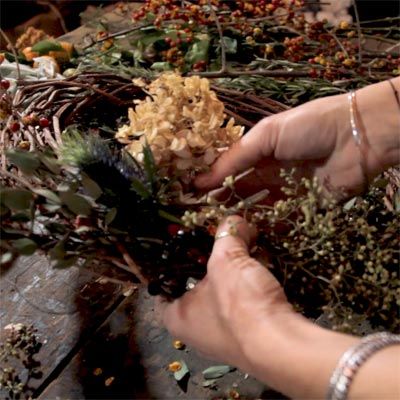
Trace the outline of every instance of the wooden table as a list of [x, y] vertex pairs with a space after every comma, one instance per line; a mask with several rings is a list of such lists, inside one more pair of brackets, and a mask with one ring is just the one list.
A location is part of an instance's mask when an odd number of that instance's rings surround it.
[[[173, 339], [155, 318], [152, 299], [142, 287], [125, 297], [123, 285], [105, 281], [84, 268], [74, 267], [63, 270], [54, 270], [43, 256], [35, 255], [28, 258], [22, 258], [1, 277], [0, 286], [1, 305], [0, 310], [0, 324], [2, 328], [11, 323], [34, 324], [43, 346], [37, 358], [41, 362], [42, 378], [32, 381], [36, 397], [44, 399], [210, 399], [227, 394], [233, 388], [246, 398], [283, 398], [269, 391], [260, 383], [239, 371], [232, 372], [219, 379], [216, 389], [203, 388], [201, 371], [216, 363], [199, 357], [192, 349], [178, 350], [173, 347]], [[184, 359], [190, 370], [190, 376], [186, 387], [180, 387], [167, 369], [169, 362]]]

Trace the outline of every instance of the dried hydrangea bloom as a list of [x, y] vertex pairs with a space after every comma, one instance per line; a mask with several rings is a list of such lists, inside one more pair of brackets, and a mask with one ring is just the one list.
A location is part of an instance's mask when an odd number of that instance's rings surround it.
[[146, 87], [149, 95], [145, 100], [137, 100], [135, 109], [129, 109], [130, 126], [126, 125], [120, 128], [116, 136], [120, 142], [126, 144], [126, 149], [140, 162], [143, 158], [143, 146], [147, 143], [151, 148], [160, 171], [163, 176], [178, 176], [183, 183], [188, 183], [195, 173], [206, 170], [216, 159], [219, 153], [238, 140], [242, 136], [244, 128], [235, 124], [232, 118], [227, 121], [224, 112], [224, 105], [210, 88], [208, 80], [197, 76], [189, 77], [182, 77], [174, 73], [165, 73]]

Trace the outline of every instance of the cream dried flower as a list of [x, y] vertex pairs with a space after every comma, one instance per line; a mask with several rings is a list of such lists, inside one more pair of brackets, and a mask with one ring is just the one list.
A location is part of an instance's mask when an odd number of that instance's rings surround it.
[[116, 138], [122, 143], [126, 144], [126, 150], [140, 162], [143, 158], [143, 147], [146, 143], [150, 146], [161, 175], [170, 177], [176, 176], [184, 183], [188, 183], [197, 172], [204, 171], [212, 164], [222, 151], [235, 142], [242, 136], [244, 128], [235, 124], [233, 118], [227, 121], [224, 112], [224, 105], [210, 88], [208, 80], [197, 76], [189, 77], [183, 77], [174, 73], [165, 73], [146, 87], [149, 96], [143, 100], [136, 101], [136, 109], [129, 109], [129, 115], [130, 125], [125, 125], [119, 129]]

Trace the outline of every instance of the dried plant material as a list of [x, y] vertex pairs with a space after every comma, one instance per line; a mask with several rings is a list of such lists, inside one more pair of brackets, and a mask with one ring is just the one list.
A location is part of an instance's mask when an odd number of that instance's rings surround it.
[[179, 371], [182, 367], [182, 366], [181, 362], [177, 361], [173, 361], [175, 362], [171, 362], [168, 366], [168, 370], [171, 372], [175, 372]]
[[93, 371], [93, 375], [96, 376], [98, 376], [102, 374], [103, 372], [104, 371], [100, 368], [95, 368]]
[[148, 97], [144, 100], [137, 100], [135, 109], [129, 109], [130, 126], [126, 125], [120, 128], [116, 136], [120, 142], [126, 144], [127, 151], [139, 161], [143, 162], [143, 149], [147, 142], [152, 151], [161, 176], [171, 177], [175, 175], [185, 184], [189, 183], [195, 174], [201, 171], [205, 171], [228, 146], [239, 140], [243, 133], [243, 127], [236, 125], [233, 118], [226, 120], [223, 103], [218, 99], [214, 91], [210, 90], [209, 80], [197, 76], [183, 77], [174, 73], [165, 73], [147, 86]]
[[107, 387], [111, 385], [115, 379], [116, 378], [112, 376], [112, 377], [107, 378], [105, 381], [105, 386], [107, 386]]
[[180, 350], [184, 349], [185, 348], [185, 344], [179, 340], [174, 340], [173, 345], [175, 349]]
[[37, 43], [43, 40], [52, 38], [47, 34], [47, 33], [42, 30], [35, 28], [31, 26], [27, 28], [27, 29], [17, 40], [15, 45], [16, 49], [20, 50], [21, 51], [26, 48], [34, 46]]

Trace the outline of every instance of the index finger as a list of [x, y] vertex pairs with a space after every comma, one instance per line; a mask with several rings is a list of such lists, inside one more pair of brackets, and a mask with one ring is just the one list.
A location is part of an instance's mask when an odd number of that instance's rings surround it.
[[271, 155], [276, 143], [277, 132], [275, 120], [272, 116], [262, 120], [258, 123], [244, 136], [228, 150], [220, 156], [216, 162], [212, 167], [209, 173], [201, 175], [196, 179], [195, 183], [198, 188], [203, 189], [213, 188], [222, 183], [225, 177], [239, 173], [253, 166], [263, 157]]

